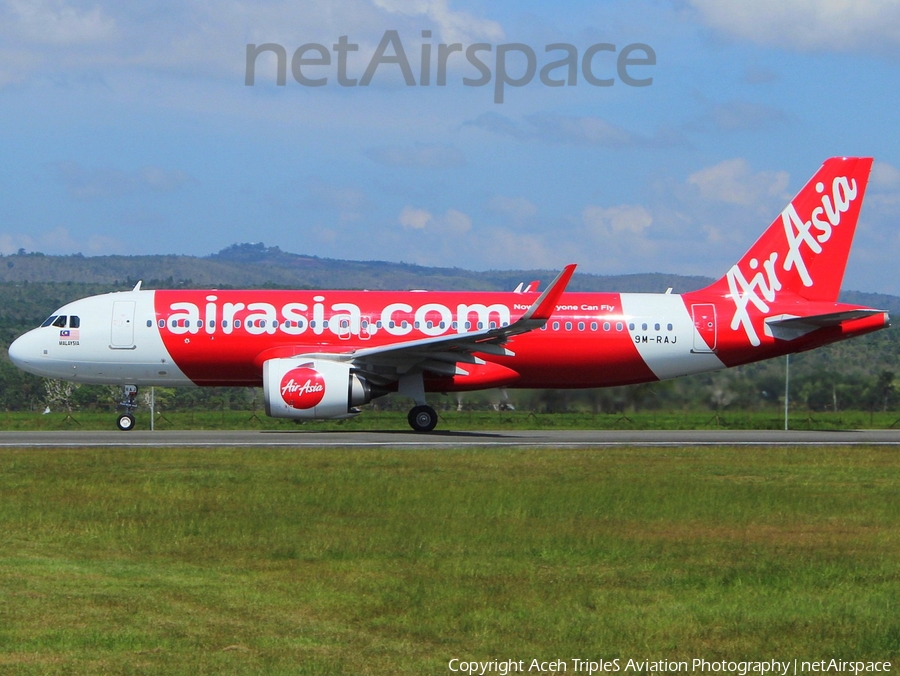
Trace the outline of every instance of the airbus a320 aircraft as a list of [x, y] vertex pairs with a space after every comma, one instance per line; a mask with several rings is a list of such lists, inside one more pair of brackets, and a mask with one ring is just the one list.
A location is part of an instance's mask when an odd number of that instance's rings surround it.
[[68, 304], [9, 346], [9, 357], [22, 369], [41, 376], [84, 383], [121, 384], [126, 393], [117, 427], [131, 430], [137, 386], [262, 386], [268, 415], [299, 419], [335, 419], [353, 416], [370, 400], [396, 390], [414, 401], [408, 420], [414, 431], [434, 430], [438, 417], [426, 401], [426, 392], [450, 392], [492, 388], [581, 388], [626, 385], [716, 370], [805, 350], [888, 327], [890, 319], [885, 311], [837, 302], [871, 166], [872, 158], [830, 158], [747, 252], [722, 278], [705, 288], [685, 294], [564, 293], [576, 266], [567, 265], [543, 293], [439, 292], [208, 290], [134, 290], [90, 297]]

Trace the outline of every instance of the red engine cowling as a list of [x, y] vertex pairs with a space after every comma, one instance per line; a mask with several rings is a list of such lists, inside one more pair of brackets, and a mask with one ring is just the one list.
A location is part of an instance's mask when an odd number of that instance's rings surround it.
[[372, 389], [367, 381], [353, 372], [350, 364], [321, 359], [299, 358], [280, 358], [267, 360], [263, 365], [263, 384], [266, 412], [269, 416], [300, 419], [334, 419], [351, 417], [357, 413], [353, 407], [368, 403], [373, 397]]

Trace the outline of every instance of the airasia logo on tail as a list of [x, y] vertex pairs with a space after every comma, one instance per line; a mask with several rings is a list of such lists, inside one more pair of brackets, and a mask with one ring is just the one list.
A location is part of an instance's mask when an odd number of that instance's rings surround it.
[[325, 379], [319, 372], [312, 368], [304, 366], [291, 369], [281, 379], [281, 396], [285, 403], [293, 408], [302, 410], [311, 409], [321, 402], [325, 394]]
[[823, 252], [823, 246], [831, 238], [833, 229], [842, 225], [842, 215], [848, 211], [859, 194], [857, 179], [844, 176], [833, 177], [829, 194], [823, 181], [816, 182], [815, 189], [818, 201], [805, 221], [799, 214], [793, 203], [805, 197], [802, 193], [783, 210], [781, 217], [787, 251], [766, 251], [760, 258], [754, 257], [749, 260], [750, 273], [746, 274], [737, 263], [726, 274], [730, 297], [735, 306], [735, 311], [730, 325], [733, 330], [743, 329], [752, 347], [761, 344], [749, 312], [749, 305], [753, 306], [762, 313], [769, 313], [769, 303], [776, 301], [777, 293], [783, 288], [779, 268], [785, 272], [795, 269], [804, 288], [814, 286], [814, 281], [808, 269], [808, 263]]

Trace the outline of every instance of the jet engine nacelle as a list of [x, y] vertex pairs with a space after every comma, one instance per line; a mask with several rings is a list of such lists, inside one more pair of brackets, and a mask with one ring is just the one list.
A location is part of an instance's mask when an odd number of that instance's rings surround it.
[[368, 403], [372, 398], [372, 389], [367, 381], [354, 373], [350, 364], [322, 359], [300, 358], [278, 358], [265, 361], [263, 365], [263, 384], [266, 413], [273, 417], [304, 419], [330, 419], [351, 417], [357, 413], [353, 407]]

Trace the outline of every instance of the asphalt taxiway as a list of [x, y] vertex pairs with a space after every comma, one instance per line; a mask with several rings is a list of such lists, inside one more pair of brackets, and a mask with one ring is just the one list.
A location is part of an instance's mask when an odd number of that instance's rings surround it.
[[900, 430], [796, 431], [749, 430], [666, 430], [638, 431], [616, 430], [516, 431], [436, 431], [424, 434], [407, 431], [155, 431], [134, 430], [129, 432], [99, 431], [0, 432], [0, 448], [31, 447], [250, 447], [389, 447], [442, 448], [479, 447], [580, 447], [734, 445], [763, 446], [806, 445], [900, 445]]

